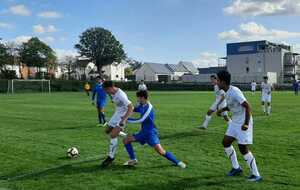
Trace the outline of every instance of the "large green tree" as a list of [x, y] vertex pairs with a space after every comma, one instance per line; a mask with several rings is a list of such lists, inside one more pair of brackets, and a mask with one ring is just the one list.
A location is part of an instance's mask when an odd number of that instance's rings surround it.
[[0, 68], [1, 70], [4, 66], [4, 65], [8, 64], [9, 61], [8, 56], [9, 58], [8, 50], [4, 43], [3, 44], [0, 40]]
[[79, 37], [80, 38], [79, 43], [75, 45], [75, 47], [79, 52], [81, 56], [84, 56], [90, 59], [94, 62], [97, 67], [98, 72], [101, 76], [102, 72], [102, 67], [108, 65], [112, 64], [114, 62], [120, 63], [122, 59], [123, 59], [127, 56], [126, 55], [123, 49], [123, 45], [119, 42], [111, 32], [103, 28], [99, 27], [94, 27], [88, 29], [82, 33]]
[[36, 37], [32, 37], [28, 42], [22, 44], [20, 51], [21, 62], [28, 66], [29, 67], [36, 67], [39, 69], [42, 67], [49, 67], [55, 63], [56, 57], [55, 52], [48, 45], [41, 41]]

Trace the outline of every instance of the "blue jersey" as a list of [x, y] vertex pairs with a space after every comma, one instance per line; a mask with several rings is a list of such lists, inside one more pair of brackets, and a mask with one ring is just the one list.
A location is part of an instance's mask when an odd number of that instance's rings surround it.
[[141, 117], [137, 119], [130, 118], [128, 119], [128, 123], [141, 123], [141, 132], [146, 133], [158, 132], [157, 131], [154, 121], [155, 119], [154, 109], [153, 106], [149, 103], [148, 103], [144, 105], [141, 104], [137, 106], [134, 108], [134, 112], [140, 113], [141, 115]]
[[97, 84], [93, 89], [92, 101], [96, 100], [95, 99], [95, 96], [97, 96], [97, 102], [105, 102], [106, 100], [107, 94], [104, 89], [103, 90], [102, 84]]

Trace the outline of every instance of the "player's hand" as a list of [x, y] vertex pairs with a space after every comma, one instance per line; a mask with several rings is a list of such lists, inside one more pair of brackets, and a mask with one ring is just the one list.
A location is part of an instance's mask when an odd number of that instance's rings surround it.
[[248, 130], [249, 126], [245, 124], [240, 128], [244, 131]]

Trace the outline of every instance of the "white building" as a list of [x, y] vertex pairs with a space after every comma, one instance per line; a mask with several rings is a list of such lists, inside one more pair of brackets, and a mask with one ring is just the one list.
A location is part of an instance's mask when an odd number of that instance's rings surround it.
[[228, 70], [232, 75], [232, 81], [242, 83], [250, 83], [253, 79], [257, 82], [261, 82], [264, 76], [269, 76], [269, 77], [273, 83], [280, 83], [289, 82], [298, 77], [300, 73], [300, 59], [299, 55], [292, 52], [291, 46], [286, 45], [282, 44], [278, 44], [267, 41], [254, 41], [250, 42], [231, 43], [227, 44], [227, 60], [226, 65]]
[[140, 80], [149, 81], [155, 81], [162, 82], [162, 81], [166, 82], [174, 80], [175, 81], [181, 80], [181, 77], [185, 74], [190, 74], [195, 72], [196, 68], [191, 64], [187, 62], [183, 63], [183, 62], [178, 63], [180, 64], [170, 64], [150, 63], [144, 63], [135, 73], [136, 77], [136, 81], [142, 81]]

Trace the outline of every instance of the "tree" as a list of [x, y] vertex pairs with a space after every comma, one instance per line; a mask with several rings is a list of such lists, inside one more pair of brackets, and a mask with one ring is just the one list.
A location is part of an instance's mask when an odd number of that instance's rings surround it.
[[12, 60], [8, 49], [6, 45], [0, 42], [0, 78], [11, 79], [16, 78], [16, 72], [13, 70], [8, 70], [6, 66], [10, 64]]
[[77, 62], [76, 61], [76, 57], [69, 55], [67, 56], [65, 56], [62, 64], [63, 67], [62, 67], [65, 72], [67, 73], [67, 78], [69, 81], [72, 77], [70, 76], [74, 73], [76, 73]]
[[9, 56], [7, 48], [8, 47], [4, 46], [6, 45], [0, 42], [0, 67], [1, 71], [3, 69], [5, 65], [9, 63]]
[[126, 55], [123, 49], [123, 45], [119, 42], [111, 32], [103, 28], [99, 27], [96, 27], [85, 30], [79, 37], [80, 38], [79, 43], [75, 45], [75, 47], [79, 52], [81, 56], [84, 56], [90, 58], [95, 64], [97, 68], [99, 75], [102, 75], [102, 67], [108, 65], [112, 64], [114, 62], [120, 63], [122, 59], [123, 59], [127, 56]]
[[22, 44], [20, 51], [21, 62], [25, 64], [29, 67], [37, 67], [39, 72], [41, 67], [45, 67], [49, 66], [49, 64], [53, 63], [56, 58], [55, 52], [46, 44], [38, 39], [37, 37], [33, 37], [27, 42]]

